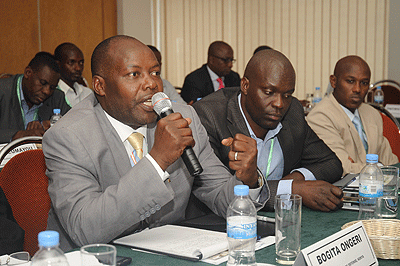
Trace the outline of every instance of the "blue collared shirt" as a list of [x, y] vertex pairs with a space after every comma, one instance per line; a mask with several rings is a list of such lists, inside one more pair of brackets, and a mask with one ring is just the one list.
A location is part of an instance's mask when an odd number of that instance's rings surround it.
[[42, 103], [38, 105], [33, 105], [31, 109], [29, 109], [29, 107], [24, 97], [24, 95], [22, 89], [22, 83], [21, 81], [21, 86], [18, 88], [20, 92], [21, 100], [21, 106], [24, 113], [22, 114], [24, 118], [24, 125], [26, 130], [26, 128], [28, 123], [30, 122], [39, 120], [39, 117], [37, 116], [36, 115], [38, 111], [35, 111], [39, 108], [44, 104]]
[[[272, 153], [272, 157], [268, 176], [266, 176], [267, 180], [279, 180], [283, 177], [284, 165], [284, 159], [282, 149], [279, 142], [277, 136], [282, 128], [282, 124], [279, 122], [276, 128], [268, 131], [266, 136], [264, 140], [257, 137], [251, 128], [244, 114], [240, 103], [241, 99], [241, 94], [239, 94], [238, 99], [239, 107], [242, 115], [245, 121], [251, 137], [256, 140], [258, 153], [257, 158], [257, 165], [264, 175], [266, 175], [266, 173], [271, 145], [271, 140], [274, 139], [274, 143]], [[292, 180], [281, 180], [278, 185], [277, 194], [290, 194], [291, 192]], [[308, 169], [304, 168], [297, 168], [299, 169], [294, 169], [290, 172], [297, 171], [302, 173], [306, 180], [316, 180], [314, 175]]]

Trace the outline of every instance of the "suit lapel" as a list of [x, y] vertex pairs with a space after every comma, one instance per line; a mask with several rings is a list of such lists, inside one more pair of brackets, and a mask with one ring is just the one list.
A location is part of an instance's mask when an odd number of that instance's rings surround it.
[[[330, 96], [329, 96], [337, 112], [345, 124], [350, 133], [350, 135], [355, 145], [356, 151], [357, 149], [356, 154], [359, 156], [363, 156], [364, 159], [360, 158], [354, 160], [360, 161], [364, 161], [365, 159], [366, 154], [365, 149], [357, 130], [352, 122], [348, 116], [340, 105], [334, 97], [332, 93]], [[367, 137], [368, 139], [368, 134]]]
[[207, 66], [205, 63], [202, 67], [202, 71], [204, 76], [205, 84], [204, 88], [205, 92], [204, 96], [205, 95], [212, 94], [210, 93], [214, 92], [214, 87], [210, 76], [208, 71]]
[[370, 114], [368, 108], [367, 104], [362, 103], [360, 107], [358, 109], [362, 124], [367, 137], [368, 145], [368, 150], [371, 151], [375, 151], [379, 150], [379, 146], [378, 148], [376, 144], [378, 142], [372, 140], [377, 140], [379, 136], [377, 136], [376, 132], [378, 132], [378, 128], [376, 124], [376, 122]]
[[228, 122], [227, 126], [232, 136], [234, 136], [238, 133], [245, 134], [243, 135], [250, 136], [250, 134], [245, 121], [240, 110], [239, 105], [238, 98], [238, 94], [234, 94], [228, 101], [227, 114], [227, 118]]
[[118, 134], [107, 118], [100, 104], [99, 104], [95, 98], [96, 103], [94, 103], [94, 110], [105, 137], [105, 139], [100, 141], [106, 142], [100, 145], [108, 145], [113, 157], [114, 163], [120, 176], [122, 176], [128, 172], [132, 166], [130, 162], [125, 148], [118, 135]]

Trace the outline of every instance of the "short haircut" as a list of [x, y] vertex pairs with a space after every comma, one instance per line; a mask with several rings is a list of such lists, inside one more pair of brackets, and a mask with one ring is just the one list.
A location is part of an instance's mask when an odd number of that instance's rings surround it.
[[159, 52], [159, 50], [155, 47], [151, 45], [147, 45], [153, 52], [154, 53], [155, 52]]
[[52, 70], [58, 73], [60, 73], [60, 69], [58, 64], [54, 56], [51, 54], [47, 52], [40, 52], [35, 55], [35, 56], [29, 63], [28, 65], [32, 70], [36, 72], [41, 70], [43, 67], [47, 66]]
[[57, 46], [54, 52], [54, 56], [58, 61], [62, 61], [62, 58], [64, 53], [66, 49], [73, 49], [82, 52], [75, 44], [67, 42], [66, 42]]
[[260, 51], [264, 50], [273, 49], [271, 47], [264, 45], [257, 47], [254, 52], [253, 55]]
[[[122, 39], [126, 39], [135, 40], [135, 38], [130, 36], [122, 35], [117, 35], [106, 39], [97, 45], [92, 54], [91, 61], [91, 68], [92, 76], [96, 75], [103, 76], [106, 70], [108, 73], [110, 66], [110, 60], [108, 51], [109, 49], [110, 43], [115, 40]], [[108, 70], [103, 68], [108, 67]]]

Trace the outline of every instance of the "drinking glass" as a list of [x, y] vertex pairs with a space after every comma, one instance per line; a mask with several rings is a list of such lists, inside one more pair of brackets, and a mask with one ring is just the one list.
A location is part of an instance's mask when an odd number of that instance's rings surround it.
[[102, 265], [115, 266], [116, 264], [116, 249], [114, 246], [107, 244], [92, 244], [81, 247], [80, 251], [81, 255], [81, 265], [84, 266], [89, 266], [96, 265], [98, 266], [100, 262]]
[[283, 194], [275, 196], [275, 235], [276, 257], [277, 263], [285, 265], [292, 265], [300, 251], [301, 244], [300, 240], [301, 234], [301, 217], [302, 197], [295, 194]]

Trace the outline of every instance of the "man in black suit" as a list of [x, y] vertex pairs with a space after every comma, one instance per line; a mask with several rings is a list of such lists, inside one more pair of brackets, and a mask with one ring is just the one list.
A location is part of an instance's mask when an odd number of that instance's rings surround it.
[[240, 85], [240, 76], [235, 72], [231, 70], [232, 66], [235, 61], [233, 54], [233, 49], [227, 43], [220, 41], [216, 41], [211, 43], [208, 50], [208, 55], [207, 64], [205, 64], [200, 68], [187, 75], [184, 82], [181, 92], [182, 98], [189, 104], [191, 104], [213, 92], [225, 87], [235, 87]]
[[216, 154], [225, 165], [230, 168], [240, 169], [240, 165], [246, 166], [254, 160], [249, 155], [256, 149], [258, 153], [257, 158], [257, 166], [266, 177], [271, 193], [271, 200], [267, 202], [266, 210], [273, 209], [274, 198], [276, 194], [292, 193], [301, 195], [303, 199], [303, 204], [313, 209], [324, 211], [332, 211], [342, 206], [342, 190], [330, 184], [340, 179], [342, 171], [342, 166], [339, 159], [311, 129], [305, 121], [303, 109], [299, 101], [292, 96], [295, 89], [295, 71], [289, 60], [279, 52], [271, 49], [258, 52], [252, 57], [247, 66], [239, 88], [227, 88], [210, 95], [193, 105], [208, 133], [210, 142]]

